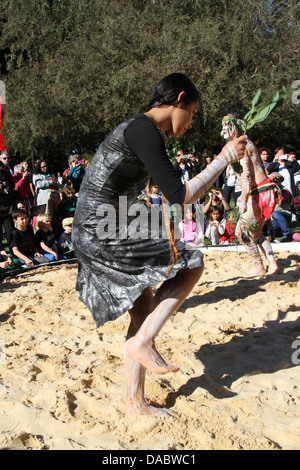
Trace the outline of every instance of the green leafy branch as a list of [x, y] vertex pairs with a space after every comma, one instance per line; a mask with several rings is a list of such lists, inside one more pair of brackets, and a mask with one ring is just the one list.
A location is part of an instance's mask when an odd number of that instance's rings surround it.
[[256, 123], [264, 121], [275, 107], [280, 104], [283, 104], [286, 99], [288, 92], [284, 86], [273, 95], [270, 99], [263, 102], [260, 102], [261, 93], [261, 89], [258, 90], [252, 101], [252, 105], [250, 111], [244, 116], [244, 120], [246, 124], [245, 132], [252, 128]]

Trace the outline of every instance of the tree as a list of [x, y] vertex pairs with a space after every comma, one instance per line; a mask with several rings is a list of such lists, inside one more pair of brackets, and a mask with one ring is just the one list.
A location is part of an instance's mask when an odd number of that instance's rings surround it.
[[[222, 1], [202, 0], [54, 0], [2, 0], [3, 8], [0, 13], [0, 53], [1, 79], [5, 81], [7, 92], [7, 104], [4, 108], [4, 126], [5, 140], [10, 153], [25, 156], [43, 156], [63, 166], [67, 155], [75, 148], [91, 154], [107, 134], [120, 122], [138, 111], [149, 99], [151, 88], [162, 76], [175, 71], [186, 73], [197, 85], [201, 94], [200, 110], [191, 130], [182, 139], [182, 146], [187, 145], [187, 139], [195, 145], [197, 152], [222, 145], [220, 130], [222, 116], [229, 110], [237, 110], [243, 115], [248, 111], [253, 97], [259, 87], [267, 98], [282, 85], [290, 87], [299, 75], [299, 2], [292, 0], [282, 1], [250, 0]], [[274, 111], [268, 120], [251, 131], [252, 138], [273, 148], [286, 142], [299, 149], [299, 108], [289, 99], [282, 108]]]

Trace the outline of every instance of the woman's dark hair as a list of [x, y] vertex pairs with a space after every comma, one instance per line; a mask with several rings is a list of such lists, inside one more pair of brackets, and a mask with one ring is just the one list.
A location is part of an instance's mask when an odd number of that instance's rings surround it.
[[42, 174], [42, 172], [41, 167], [42, 163], [46, 163], [48, 167], [49, 168], [48, 164], [46, 160], [40, 159], [42, 160], [38, 161], [36, 166], [34, 174]]
[[154, 87], [151, 98], [149, 104], [143, 107], [139, 112], [146, 112], [155, 107], [158, 107], [164, 105], [174, 105], [178, 104], [178, 96], [181, 92], [185, 92], [184, 98], [182, 101], [186, 104], [188, 104], [195, 101], [199, 101], [200, 97], [198, 90], [191, 80], [185, 75], [180, 73], [174, 73], [165, 77]]

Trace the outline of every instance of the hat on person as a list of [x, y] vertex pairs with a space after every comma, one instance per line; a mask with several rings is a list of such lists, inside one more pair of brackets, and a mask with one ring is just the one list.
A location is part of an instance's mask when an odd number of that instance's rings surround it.
[[281, 155], [277, 158], [280, 160], [287, 160], [288, 159], [288, 155], [286, 154], [282, 154], [284, 155]]
[[67, 226], [71, 226], [73, 222], [73, 217], [71, 217], [63, 219], [62, 224], [63, 227]]

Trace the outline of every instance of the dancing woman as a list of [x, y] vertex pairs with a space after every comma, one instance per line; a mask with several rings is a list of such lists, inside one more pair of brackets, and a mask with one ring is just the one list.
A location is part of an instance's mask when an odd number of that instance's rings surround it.
[[[166, 321], [183, 302], [199, 279], [203, 271], [203, 254], [198, 250], [194, 251], [186, 250], [183, 242], [176, 241], [175, 245], [171, 244], [174, 262], [170, 272], [170, 242], [167, 238], [150, 236], [141, 238], [124, 236], [124, 226], [118, 222], [120, 218], [120, 196], [128, 202], [128, 213], [130, 213], [131, 202], [135, 200], [135, 186], [149, 175], [171, 204], [189, 204], [198, 199], [211, 185], [228, 164], [242, 158], [246, 136], [236, 139], [226, 145], [219, 156], [200, 174], [183, 184], [166, 153], [163, 134], [173, 137], [178, 137], [191, 127], [192, 120], [199, 107], [199, 92], [189, 78], [182, 74], [175, 73], [164, 78], [155, 86], [150, 103], [137, 114], [116, 127], [100, 146], [90, 165], [80, 189], [73, 226], [73, 242], [79, 263], [77, 285], [81, 299], [92, 312], [97, 327], [129, 311], [131, 320], [126, 340], [124, 357], [127, 383], [126, 415], [136, 414], [177, 415], [172, 410], [155, 408], [147, 404], [144, 397], [145, 369], [161, 374], [178, 371], [178, 366], [167, 363], [156, 350], [154, 340]], [[116, 222], [115, 230], [106, 237], [98, 231], [113, 207], [111, 219]], [[154, 296], [150, 287], [162, 283]]]

